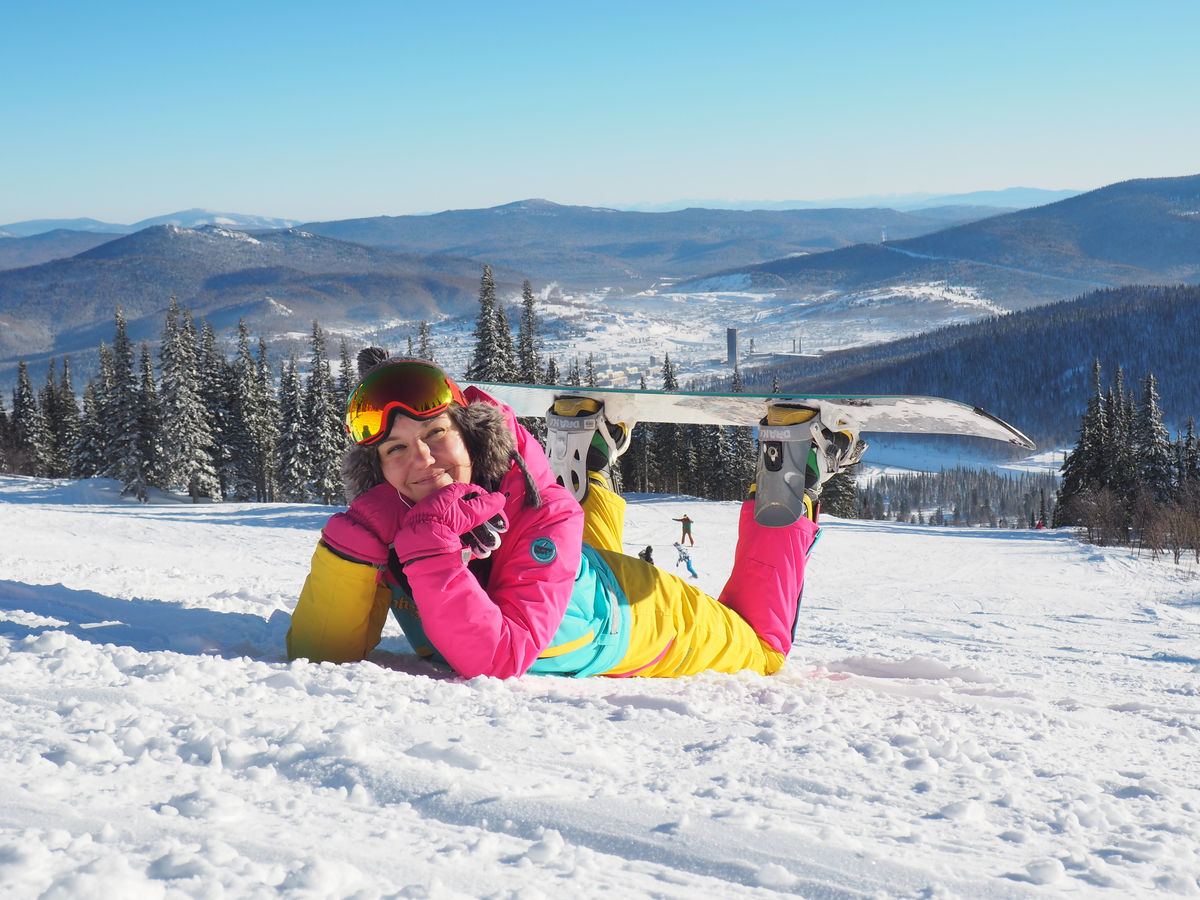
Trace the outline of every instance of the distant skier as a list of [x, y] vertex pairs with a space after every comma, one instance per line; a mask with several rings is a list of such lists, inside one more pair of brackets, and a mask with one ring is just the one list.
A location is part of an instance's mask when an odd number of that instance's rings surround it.
[[677, 549], [679, 555], [677, 560], [676, 567], [682, 562], [685, 563], [688, 570], [692, 578], [697, 578], [698, 576], [692, 564], [689, 553], [683, 547], [680, 543], [676, 542], [673, 546]]
[[638, 553], [638, 557], [648, 563], [653, 564], [652, 545], [647, 545], [644, 550], [643, 550]]
[[684, 514], [683, 518], [676, 518], [672, 520], [681, 523], [682, 531], [680, 543], [686, 540], [694, 547], [694, 539], [692, 535], [692, 521], [688, 515]]

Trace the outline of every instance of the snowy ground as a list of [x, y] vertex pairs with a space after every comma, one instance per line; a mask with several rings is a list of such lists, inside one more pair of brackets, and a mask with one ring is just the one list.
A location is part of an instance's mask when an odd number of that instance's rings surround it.
[[[678, 680], [458, 679], [416, 661], [395, 629], [369, 663], [340, 666], [285, 662], [282, 640], [325, 509], [304, 506], [135, 504], [116, 498], [107, 482], [59, 483], [0, 476], [0, 895], [15, 897], [768, 897], [1114, 897], [1200, 894], [1200, 585], [1196, 568], [1081, 545], [1065, 534], [829, 521], [813, 558], [796, 651], [775, 677], [710, 675]], [[629, 506], [628, 548], [654, 545], [659, 565], [674, 567], [675, 517], [687, 511], [696, 522], [694, 559], [704, 587], [717, 592], [731, 561], [735, 505], [639, 496]]]

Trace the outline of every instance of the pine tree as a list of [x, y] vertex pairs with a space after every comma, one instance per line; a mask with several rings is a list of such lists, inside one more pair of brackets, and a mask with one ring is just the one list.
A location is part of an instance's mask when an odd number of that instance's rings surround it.
[[1178, 442], [1177, 457], [1177, 482], [1181, 487], [1188, 484], [1194, 489], [1200, 489], [1200, 448], [1195, 429], [1195, 417], [1190, 417], [1187, 423], [1185, 431]]
[[104, 457], [101, 451], [101, 444], [103, 431], [99, 418], [100, 404], [98, 400], [96, 379], [91, 379], [85, 387], [79, 437], [76, 442], [72, 455], [72, 477], [82, 479], [96, 477], [103, 467]]
[[[740, 426], [731, 429], [730, 466], [729, 478], [733, 495], [729, 499], [739, 499], [748, 495], [749, 489], [756, 476], [757, 460], [757, 450], [750, 427]], [[733, 393], [744, 393], [744, 387], [739, 368], [735, 365], [731, 389]]]
[[519, 324], [517, 348], [517, 376], [519, 383], [533, 385], [542, 383], [544, 375], [539, 353], [539, 325], [535, 307], [535, 300], [530, 281], [524, 280], [522, 292], [522, 308]]
[[[630, 445], [626, 452], [618, 461], [618, 466], [621, 470], [624, 484], [631, 485], [633, 490], [645, 493], [653, 490], [651, 479], [650, 464], [654, 433], [650, 426], [645, 423], [637, 423], [632, 431]], [[646, 390], [645, 376], [640, 376], [639, 389]]]
[[186, 491], [195, 503], [202, 498], [221, 499], [222, 495], [211, 450], [214, 442], [207, 409], [202, 395], [199, 368], [199, 348], [189, 312], [181, 310], [172, 294], [160, 343], [161, 403], [159, 437], [163, 454], [163, 479], [166, 489]]
[[[231, 495], [235, 481], [233, 456], [237, 447], [236, 424], [231, 411], [231, 369], [228, 361], [218, 348], [214, 330], [209, 322], [203, 321], [198, 342], [199, 368], [199, 391], [205, 410], [212, 442], [206, 449], [212, 461], [218, 484], [217, 494], [224, 499]], [[194, 323], [186, 317], [182, 325], [195, 341]]]
[[[820, 502], [822, 511], [842, 518], [855, 518], [859, 516], [858, 495], [853, 477], [849, 472], [839, 471], [827, 481], [821, 491]], [[898, 520], [907, 519], [907, 512], [902, 512], [896, 516]]]
[[548, 358], [544, 376], [543, 383], [548, 386], [553, 386], [559, 383], [560, 374], [558, 366], [556, 362], [553, 358]]
[[429, 325], [424, 319], [419, 323], [418, 332], [417, 355], [420, 359], [432, 362], [436, 362], [435, 355], [435, 350]]
[[501, 303], [496, 309], [496, 326], [497, 344], [494, 356], [494, 363], [496, 379], [499, 383], [515, 383], [518, 379], [518, 362], [510, 325], [505, 308]]
[[1123, 368], [1118, 366], [1113, 383], [1110, 387], [1107, 401], [1108, 419], [1104, 458], [1107, 464], [1103, 481], [1103, 486], [1116, 490], [1121, 496], [1127, 496], [1136, 483], [1138, 471], [1134, 448], [1135, 426], [1135, 405], [1132, 397], [1125, 386]]
[[310, 488], [312, 495], [327, 505], [339, 501], [342, 493], [340, 467], [342, 455], [350, 444], [343, 423], [346, 398], [338, 396], [331, 373], [325, 347], [325, 339], [318, 323], [314, 319], [311, 343], [312, 351], [310, 374], [304, 397], [304, 418], [310, 429], [305, 445], [307, 449], [306, 467], [311, 474]]
[[12, 448], [12, 433], [11, 422], [4, 404], [0, 401], [0, 472], [11, 473], [12, 469], [10, 463]]
[[1108, 402], [1103, 392], [1100, 363], [1096, 358], [1092, 370], [1092, 392], [1080, 423], [1079, 438], [1074, 449], [1067, 455], [1060, 470], [1061, 482], [1057, 495], [1055, 527], [1080, 523], [1080, 507], [1087, 495], [1095, 493], [1104, 487], [1107, 467], [1106, 456], [1108, 441]]
[[256, 360], [257, 372], [256, 393], [259, 410], [258, 425], [255, 436], [256, 452], [259, 458], [256, 471], [256, 487], [260, 499], [265, 502], [275, 502], [277, 490], [275, 475], [278, 468], [277, 452], [280, 426], [278, 398], [273, 387], [272, 368], [265, 339], [260, 336]]
[[237, 348], [229, 369], [229, 396], [230, 428], [227, 437], [229, 498], [237, 500], [264, 500], [268, 490], [268, 458], [273, 451], [269, 446], [266, 434], [270, 424], [263, 394], [258, 364], [251, 353], [248, 327], [243, 319], [239, 319]]
[[583, 377], [583, 384], [588, 387], [598, 387], [597, 374], [595, 364], [594, 354], [590, 351], [585, 361], [585, 367]]
[[423, 359], [429, 362], [437, 362], [436, 353], [438, 352], [433, 347], [433, 336], [430, 331], [430, 323], [427, 323], [425, 319], [421, 319], [421, 323], [416, 330], [416, 353], [419, 359]]
[[97, 463], [95, 468], [88, 472], [86, 477], [100, 477], [112, 456], [115, 443], [115, 419], [111, 410], [114, 376], [114, 362], [112, 349], [102, 340], [98, 350], [97, 375], [89, 382], [94, 398], [94, 418], [85, 416], [85, 425], [79, 442], [88, 446], [81, 451]]
[[297, 361], [294, 352], [281, 372], [279, 395], [279, 427], [277, 439], [277, 464], [276, 477], [280, 499], [289, 502], [306, 502], [310, 495], [308, 487], [312, 474], [308, 467], [308, 456], [305, 449], [308, 430], [304, 418], [303, 394]]
[[63, 367], [57, 393], [58, 407], [56, 414], [58, 418], [54, 428], [56, 453], [61, 465], [64, 477], [71, 477], [74, 467], [74, 456], [81, 432], [81, 413], [78, 400], [72, 381], [70, 356], [65, 356], [63, 363]]
[[[337, 396], [348, 399], [357, 384], [358, 380], [356, 363], [350, 352], [346, 339], [341, 337], [339, 353], [339, 371], [337, 381]], [[410, 336], [408, 348], [408, 357], [413, 359], [414, 353]]]
[[[500, 376], [502, 366], [495, 357], [502, 338], [500, 333], [495, 281], [490, 266], [485, 264], [481, 280], [479, 295], [479, 307], [474, 334], [475, 344], [473, 355], [465, 374], [467, 381], [492, 382], [504, 382]], [[508, 340], [511, 346], [511, 333]]]
[[47, 379], [39, 395], [39, 404], [45, 429], [44, 476], [55, 478], [70, 477], [74, 445], [78, 437], [79, 413], [73, 391], [67, 396], [69, 385], [69, 361], [64, 364], [64, 383], [59, 381], [56, 372], [56, 361], [51, 358], [47, 372]]
[[1137, 471], [1137, 483], [1158, 504], [1163, 505], [1169, 503], [1174, 493], [1174, 462], [1169, 432], [1163, 423], [1156, 377], [1149, 372], [1143, 382], [1142, 403], [1137, 407], [1133, 439]]
[[[660, 423], [655, 427], [653, 441], [655, 452], [650, 459], [650, 475], [656, 491], [668, 493], [679, 493], [681, 488], [681, 476], [683, 457], [687, 454], [684, 428], [680, 425], [671, 423]], [[679, 385], [675, 369], [667, 352], [662, 368], [662, 390], [666, 392], [678, 391]]]
[[159, 426], [159, 407], [158, 392], [150, 348], [147, 341], [143, 341], [140, 348], [138, 402], [137, 443], [147, 486], [160, 488], [164, 487], [162, 472], [163, 465]]
[[140, 438], [143, 415], [141, 404], [142, 392], [134, 371], [134, 350], [127, 333], [127, 323], [122, 309], [118, 305], [115, 320], [115, 333], [112, 349], [113, 375], [105, 410], [111, 418], [113, 442], [102, 475], [122, 483], [122, 493], [132, 493], [140, 502], [146, 502], [148, 495], [147, 461], [142, 457], [143, 449]]
[[13, 409], [11, 419], [13, 438], [12, 464], [15, 474], [43, 476], [47, 470], [50, 453], [50, 440], [45, 419], [32, 386], [25, 361], [19, 359], [17, 383], [13, 395]]

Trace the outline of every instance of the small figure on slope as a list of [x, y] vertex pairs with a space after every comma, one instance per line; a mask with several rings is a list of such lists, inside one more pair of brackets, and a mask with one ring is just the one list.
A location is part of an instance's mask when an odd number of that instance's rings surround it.
[[698, 576], [692, 564], [690, 556], [687, 550], [683, 547], [681, 543], [677, 542], [673, 544], [678, 553], [678, 557], [676, 565], [677, 569], [681, 562], [686, 564], [687, 569], [693, 579], [698, 577]]
[[693, 521], [686, 513], [680, 518], [676, 518], [672, 520], [681, 523], [681, 534], [680, 543], [686, 540], [694, 547], [694, 539], [692, 533], [692, 527]]

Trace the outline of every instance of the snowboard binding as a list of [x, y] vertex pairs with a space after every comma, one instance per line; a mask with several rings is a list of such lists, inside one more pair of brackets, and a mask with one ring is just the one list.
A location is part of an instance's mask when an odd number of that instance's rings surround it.
[[756, 522], [767, 527], [786, 527], [802, 517], [815, 521], [817, 502], [823, 485], [836, 473], [860, 460], [868, 445], [859, 438], [859, 427], [845, 410], [833, 404], [818, 401], [794, 402], [780, 400], [769, 402], [767, 415], [759, 425], [759, 452], [754, 493]]
[[629, 446], [632, 430], [622, 424], [607, 422], [601, 402], [585, 397], [564, 396], [558, 398], [546, 413], [547, 431], [547, 454], [557, 481], [567, 487], [581, 504], [587, 493], [589, 473], [599, 476], [606, 486], [611, 488], [611, 465]]

